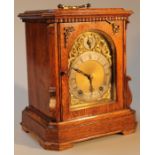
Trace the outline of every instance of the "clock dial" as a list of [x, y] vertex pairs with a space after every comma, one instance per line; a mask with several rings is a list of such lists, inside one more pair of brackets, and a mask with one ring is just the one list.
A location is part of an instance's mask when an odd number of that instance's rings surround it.
[[112, 52], [108, 42], [104, 36], [98, 32], [92, 31], [86, 31], [88, 32], [81, 33], [75, 40], [69, 53], [68, 61], [69, 77], [69, 82], [70, 102], [71, 108], [79, 108], [87, 106], [94, 105], [100, 103], [107, 103], [112, 101], [115, 100], [115, 85], [114, 76], [113, 72], [115, 72], [113, 63], [112, 58]]
[[96, 52], [90, 51], [82, 54], [78, 57], [77, 58], [71, 66], [70, 69], [69, 83], [70, 93], [75, 97], [81, 100], [86, 101], [95, 101], [100, 100], [103, 98], [102, 97], [109, 87], [110, 83], [111, 76], [110, 65], [106, 58], [101, 54]]

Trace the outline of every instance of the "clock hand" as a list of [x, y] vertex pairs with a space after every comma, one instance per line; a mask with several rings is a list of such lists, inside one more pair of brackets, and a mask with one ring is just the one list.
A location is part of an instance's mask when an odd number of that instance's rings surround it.
[[73, 68], [72, 69], [81, 74], [87, 77], [90, 83], [90, 91], [92, 94], [93, 90], [92, 81], [93, 77], [91, 75], [87, 74], [80, 70], [76, 68], [71, 67]]
[[93, 77], [91, 75], [89, 79], [90, 85], [90, 92], [92, 93], [93, 92], [93, 88], [92, 81]]
[[81, 74], [85, 76], [89, 79], [90, 79], [90, 75], [85, 73], [82, 71], [76, 68], [71, 67], [73, 68], [72, 69]]

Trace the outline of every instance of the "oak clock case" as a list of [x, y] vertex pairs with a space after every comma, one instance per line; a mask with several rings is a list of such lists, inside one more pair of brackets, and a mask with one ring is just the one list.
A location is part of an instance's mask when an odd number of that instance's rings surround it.
[[132, 13], [132, 11], [119, 8], [110, 9], [94, 8], [90, 8], [89, 4], [79, 6], [69, 6], [59, 5], [58, 9], [52, 10], [27, 11], [18, 15], [25, 22], [26, 36], [27, 56], [29, 104], [24, 110], [22, 114], [22, 120], [21, 124], [24, 131], [29, 132], [35, 135], [41, 145], [44, 149], [61, 150], [72, 147], [74, 143], [101, 136], [117, 133], [129, 134], [134, 132], [136, 127], [135, 112], [130, 107], [132, 96], [127, 82], [132, 79], [126, 75], [126, 33], [128, 18]]

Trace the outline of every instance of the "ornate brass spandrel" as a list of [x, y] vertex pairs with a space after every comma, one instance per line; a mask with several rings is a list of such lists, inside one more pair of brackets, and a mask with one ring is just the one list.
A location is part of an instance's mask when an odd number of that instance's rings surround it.
[[[80, 55], [85, 52], [87, 52], [91, 50], [94, 51], [98, 52], [102, 54], [106, 57], [110, 64], [110, 65], [112, 64], [111, 60], [111, 56], [109, 47], [105, 39], [98, 33], [91, 31], [93, 32], [85, 32], [80, 35], [75, 41], [73, 46], [69, 54], [68, 64], [68, 68], [70, 68], [71, 65], [74, 60]], [[89, 47], [88, 49], [89, 45], [87, 46], [85, 45], [86, 43], [86, 38], [92, 38], [92, 42], [88, 43], [90, 44], [90, 49]]]
[[70, 27], [65, 27], [64, 30], [64, 44], [65, 48], [66, 48], [69, 36], [70, 36], [71, 32], [75, 31], [74, 27], [72, 26], [68, 26]]
[[112, 30], [114, 34], [118, 33], [120, 29], [120, 26], [114, 22], [113, 21], [105, 20], [106, 22], [112, 26]]

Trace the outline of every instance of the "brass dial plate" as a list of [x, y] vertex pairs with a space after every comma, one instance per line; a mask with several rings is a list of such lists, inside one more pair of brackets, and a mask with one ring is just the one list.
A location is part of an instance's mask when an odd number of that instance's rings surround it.
[[112, 58], [110, 49], [108, 44], [104, 37], [99, 33], [94, 31], [88, 31], [90, 32], [85, 32], [78, 36], [76, 40], [75, 40], [71, 50], [69, 53], [68, 66], [70, 72], [69, 73], [69, 83], [70, 101], [71, 108], [78, 107], [83, 107], [95, 104], [112, 100], [111, 98], [112, 86], [111, 80], [112, 74]]

